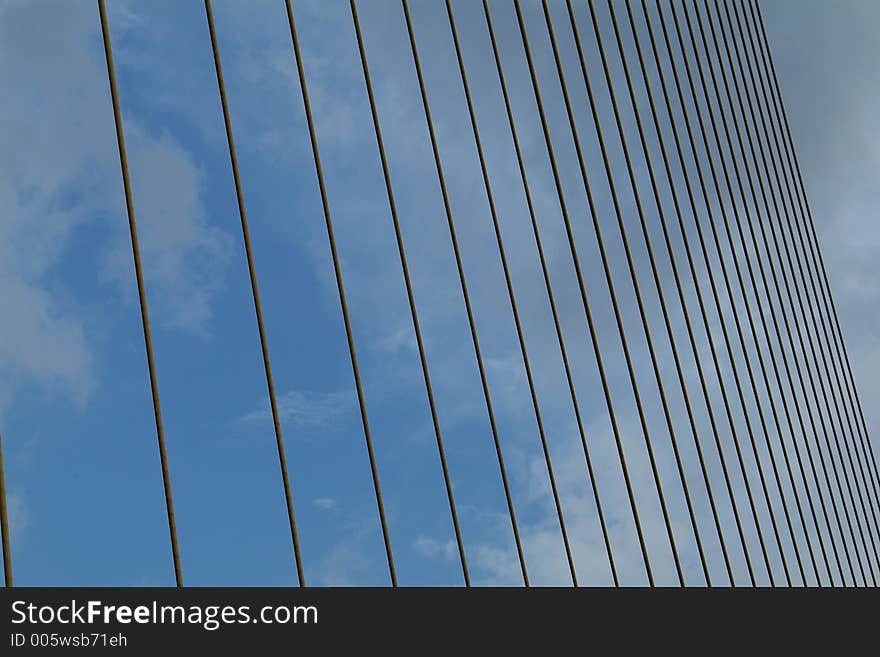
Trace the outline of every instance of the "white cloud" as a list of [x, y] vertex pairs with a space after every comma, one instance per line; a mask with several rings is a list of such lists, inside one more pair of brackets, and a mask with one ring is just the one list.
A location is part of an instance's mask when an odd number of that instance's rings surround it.
[[[149, 298], [151, 308], [160, 321], [169, 326], [199, 333], [207, 332], [212, 313], [212, 305], [223, 284], [223, 275], [232, 256], [233, 240], [227, 233], [209, 223], [203, 200], [201, 173], [186, 150], [168, 134], [153, 135], [133, 117], [126, 117], [126, 133], [140, 246], [145, 270], [145, 278], [153, 293]], [[133, 295], [131, 246], [128, 239], [123, 239], [107, 257], [106, 273], [118, 284], [123, 294]]]
[[374, 576], [376, 565], [375, 561], [366, 556], [368, 540], [375, 535], [377, 529], [371, 522], [357, 521], [354, 529], [343, 538], [334, 543], [332, 547], [324, 553], [314, 570], [314, 575], [310, 576], [316, 585], [333, 587], [362, 585], [366, 582], [378, 586], [378, 582], [370, 581], [367, 577]]
[[[277, 399], [278, 411], [281, 419], [297, 425], [322, 428], [328, 426], [336, 419], [353, 411], [355, 407], [353, 392], [347, 391], [324, 393], [317, 393], [306, 391], [292, 390]], [[266, 408], [250, 412], [240, 419], [245, 422], [260, 421], [271, 421], [271, 414], [267, 398]]]
[[60, 388], [80, 403], [84, 402], [94, 386], [91, 358], [81, 320], [59, 310], [59, 305], [48, 292], [21, 280], [0, 278], [0, 296], [9, 315], [0, 324], [0, 370], [4, 371], [14, 380], [23, 375], [47, 386]]
[[415, 351], [418, 346], [411, 324], [404, 326], [398, 326], [379, 338], [376, 342], [376, 347], [381, 350], [393, 353], [401, 351]]
[[[123, 298], [134, 301], [133, 269], [103, 53], [99, 46], [97, 15], [92, 6], [9, 3], [0, 7], [0, 81], [4, 88], [19, 90], [0, 103], [0, 272], [0, 374], [13, 383], [3, 389], [8, 398], [18, 384], [30, 381], [61, 390], [82, 403], [97, 384], [95, 331], [80, 306], [90, 303], [84, 296], [110, 277]], [[143, 127], [136, 114], [125, 117], [147, 282], [151, 289], [151, 308], [159, 325], [205, 332], [229, 256], [230, 239], [208, 223], [203, 203], [199, 171], [186, 149], [167, 134], [155, 135]], [[75, 237], [91, 234], [87, 250], [73, 247]], [[134, 15], [115, 13], [127, 28], [136, 23]], [[119, 37], [114, 44], [124, 53], [125, 41]], [[91, 251], [110, 255], [94, 258]]]
[[320, 509], [327, 511], [332, 510], [336, 508], [338, 504], [336, 499], [331, 497], [319, 497], [314, 500], [314, 505]]
[[24, 531], [28, 528], [30, 519], [23, 496], [19, 494], [7, 494], [8, 516], [10, 534], [15, 540], [19, 540]]
[[430, 559], [440, 559], [448, 561], [454, 561], [458, 556], [458, 551], [456, 543], [451, 540], [443, 542], [437, 540], [426, 536], [420, 535], [415, 540], [413, 545], [416, 551], [424, 557]]

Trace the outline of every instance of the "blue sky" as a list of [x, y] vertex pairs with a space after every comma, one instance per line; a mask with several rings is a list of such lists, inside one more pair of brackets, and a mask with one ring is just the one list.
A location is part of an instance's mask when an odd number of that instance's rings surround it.
[[[16, 584], [173, 585], [160, 471], [97, 7], [89, 3], [0, 1], [0, 83], [15, 92], [0, 107], [0, 421], [11, 510]], [[187, 585], [290, 585], [297, 582], [209, 37], [201, 2], [108, 3], [152, 322], [184, 574]], [[310, 585], [383, 585], [389, 582], [350, 365], [283, 2], [218, 2], [214, 5], [304, 555]], [[389, 524], [401, 584], [452, 585], [462, 583], [442, 479], [347, 2], [295, 2]], [[476, 584], [517, 584], [521, 579], [399, 2], [361, 2], [362, 23], [472, 576]], [[879, 99], [871, 83], [878, 11], [866, 2], [831, 9], [820, 3], [773, 2], [763, 8], [821, 241], [864, 401], [877, 393], [876, 148], [873, 109]], [[566, 584], [570, 581], [442, 2], [411, 3], [431, 103], [526, 551], [534, 584]], [[480, 4], [453, 2], [536, 382], [582, 583], [611, 582]], [[491, 2], [505, 68], [601, 492], [624, 583], [641, 584], [645, 578], [511, 2]], [[529, 33], [655, 575], [660, 584], [676, 583], [540, 5], [524, 1]], [[563, 4], [551, 3], [569, 87], [688, 584], [704, 583]], [[617, 137], [588, 10], [575, 3], [643, 293], [713, 579], [725, 581], [721, 558]], [[643, 158], [637, 158], [637, 176], [717, 498], [723, 500], [719, 459], [709, 446], [709, 429]], [[606, 3], [596, 5], [630, 147], [639, 149]], [[729, 501], [720, 503], [737, 583], [747, 582]], [[735, 292], [734, 305], [762, 304], [765, 292]], [[729, 319], [730, 301], [709, 314], [714, 333]], [[768, 407], [767, 391], [747, 395], [746, 413]], [[724, 427], [720, 393], [714, 373], [709, 375], [714, 412]], [[758, 334], [758, 343], [793, 359], [794, 351]], [[742, 477], [734, 476], [735, 500], [748, 515]], [[724, 450], [732, 471], [736, 470], [730, 431], [725, 427]], [[673, 229], [674, 255], [684, 268], [684, 241]], [[723, 247], [726, 262], [745, 258], [741, 246]], [[648, 121], [646, 96], [634, 70], [643, 121]], [[705, 330], [697, 334], [700, 359], [709, 362]], [[658, 174], [659, 147], [653, 127], [647, 131]], [[756, 529], [745, 523], [751, 553], [758, 554]], [[625, 51], [635, 53], [621, 4]], [[765, 504], [758, 516], [769, 542], [771, 525]], [[635, 11], [643, 48], [648, 44], [641, 9]], [[660, 201], [671, 218], [672, 195], [664, 185]], [[734, 409], [736, 430], [745, 434], [744, 409]], [[746, 467], [755, 482], [759, 466], [747, 450]], [[781, 557], [771, 549], [773, 573], [782, 578]], [[669, 117], [661, 112], [661, 129], [669, 147]], [[794, 528], [800, 546], [816, 537]], [[783, 550], [793, 559], [792, 539], [783, 534]], [[704, 264], [698, 264], [701, 285], [709, 285]], [[802, 323], [790, 304], [780, 311]], [[769, 478], [768, 453], [758, 455]], [[686, 302], [696, 312], [693, 284]]]

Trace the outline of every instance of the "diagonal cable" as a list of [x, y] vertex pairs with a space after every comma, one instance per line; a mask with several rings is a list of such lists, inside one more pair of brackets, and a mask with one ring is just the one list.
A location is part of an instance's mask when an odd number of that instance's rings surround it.
[[130, 233], [146, 352], [163, 482], [176, 585], [182, 588], [183, 582], [170, 478], [153, 348], [148, 309], [129, 172], [122, 120], [106, 9], [104, 0], [98, 0], [103, 42], [105, 52], [117, 140]]

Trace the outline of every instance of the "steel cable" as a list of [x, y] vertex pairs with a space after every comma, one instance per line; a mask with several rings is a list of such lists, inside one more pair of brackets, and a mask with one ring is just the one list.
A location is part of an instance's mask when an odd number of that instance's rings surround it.
[[[831, 530], [831, 524], [829, 519], [824, 497], [820, 494], [819, 499], [822, 509], [824, 518], [830, 534]], [[832, 537], [831, 545], [834, 552], [835, 559], [842, 579], [843, 579], [843, 572], [839, 554], [838, 555], [837, 546]], [[813, 476], [817, 483], [817, 488], [819, 479], [816, 473], [816, 469], [811, 450], [807, 451]], [[788, 409], [788, 405], [785, 397], [782, 393], [782, 389], [780, 384], [780, 392], [782, 396], [783, 407], [786, 412], [786, 416], [790, 427], [792, 426], [790, 413]], [[798, 417], [802, 431], [806, 436], [806, 431], [803, 426], [803, 420], [800, 414], [800, 410], [797, 406], [796, 409], [798, 412]], [[774, 363], [774, 367], [777, 374], [777, 383], [781, 382], [775, 364], [775, 356], [770, 349], [770, 356]], [[752, 287], [755, 288], [754, 277], [753, 271], [749, 267], [749, 275], [752, 282]], [[800, 451], [797, 445], [797, 441], [794, 442], [796, 453], [798, 455], [799, 463], [801, 463], [800, 455]], [[741, 228], [740, 231], [740, 238], [743, 243], [745, 243]], [[650, 20], [648, 18], [648, 26], [649, 34], [651, 31]], [[759, 361], [762, 361], [760, 348], [758, 350]], [[692, 148], [695, 160], [696, 160], [696, 150], [693, 150], [693, 141], [692, 144]], [[661, 83], [663, 79], [662, 69], [660, 69]], [[762, 321], [762, 325], [767, 333], [766, 325]], [[680, 87], [679, 90], [679, 99], [682, 99]], [[675, 132], [675, 125], [673, 121], [672, 126]], [[659, 61], [656, 56], [656, 51], [655, 54], [655, 60], [657, 60], [659, 65]], [[685, 113], [685, 121], [688, 122], [687, 116]], [[748, 312], [749, 308], [747, 303], [746, 309]], [[740, 188], [743, 186], [740, 180]], [[748, 259], [745, 264], [749, 265]], [[738, 173], [738, 168], [734, 171]], [[703, 190], [705, 196], [705, 187]], [[710, 281], [711, 279], [711, 270], [710, 272]], [[767, 380], [765, 374], [765, 383]], [[645, 9], [646, 13], [647, 18], [647, 9]], [[709, 210], [708, 205], [706, 210]], [[662, 12], [661, 14], [661, 21], [662, 19]], [[687, 182], [687, 175], [685, 179]], [[644, 6], [644, 0], [643, 1], [643, 8]], [[667, 47], [668, 45], [668, 39], [667, 41]], [[682, 105], [683, 109], [684, 105]], [[711, 210], [710, 215], [711, 217]]]
[[[872, 490], [868, 483], [874, 484], [871, 474], [870, 467], [866, 472], [859, 449], [860, 444], [857, 435], [861, 438], [861, 429], [857, 421], [854, 429], [849, 409], [843, 396], [843, 388], [836, 368], [833, 363], [829, 368], [829, 362], [833, 358], [828, 341], [827, 331], [823, 331], [827, 342], [822, 343], [822, 337], [819, 332], [820, 314], [818, 307], [818, 296], [813, 285], [812, 290], [817, 303], [814, 308], [813, 297], [806, 293], [806, 283], [807, 279], [801, 258], [794, 241], [794, 233], [792, 227], [792, 217], [796, 212], [795, 203], [788, 177], [782, 158], [782, 151], [778, 133], [770, 115], [770, 103], [764, 81], [764, 75], [757, 61], [757, 53], [760, 48], [756, 42], [744, 11], [744, 21], [740, 21], [739, 12], [734, 8], [743, 44], [743, 51], [755, 92], [760, 87], [763, 104], [758, 101], [761, 123], [771, 157], [777, 187], [781, 199], [783, 195], [783, 177], [787, 194], [788, 206], [783, 197], [783, 206], [785, 210], [785, 225], [791, 238], [791, 249], [780, 221], [780, 229], [792, 278], [800, 307], [802, 316], [807, 316], [801, 294], [801, 287], [797, 285], [794, 265], [796, 261], [801, 284], [804, 289], [815, 342], [807, 327], [808, 341], [817, 373], [821, 362], [825, 378], [832, 393], [831, 397], [838, 419], [853, 477], [858, 481], [851, 452], [855, 450], [862, 485], [872, 514], [868, 514], [862, 501], [863, 513], [873, 520], [875, 533], [879, 531], [877, 510], [874, 505], [875, 499], [871, 495]], [[745, 43], [743, 22], [749, 38], [749, 44], [754, 54], [754, 68]], [[850, 444], [846, 439], [843, 423], [844, 417], [854, 449], [850, 451]], [[755, 83], [755, 70], [760, 84]], [[877, 489], [875, 484], [872, 491], [877, 495]], [[834, 375], [834, 385], [831, 380], [832, 370]], [[876, 544], [874, 544], [875, 558], [877, 557]], [[818, 357], [815, 350], [817, 344], [819, 349]], [[793, 250], [795, 257], [793, 261], [791, 254]], [[772, 147], [770, 140], [772, 127]], [[826, 356], [826, 343], [829, 350]], [[820, 384], [821, 386], [821, 373], [819, 373]], [[822, 321], [822, 329], [826, 329]]]
[[305, 585], [299, 540], [297, 531], [290, 483], [272, 372], [254, 259], [249, 230], [229, 109], [214, 21], [211, 0], [205, 0], [205, 7], [221, 103], [239, 214], [257, 324], [274, 429], [283, 483], [287, 511], [294, 551], [296, 569], [300, 587]]
[[599, 343], [595, 324], [573, 232], [554, 150], [527, 33], [518, 0], [514, 0], [519, 29], [526, 58], [552, 172], [561, 212], [565, 226], [572, 260], [586, 317], [593, 350], [595, 355], [617, 450], [622, 469], [628, 497], [635, 525], [643, 561], [650, 586], [655, 586], [654, 576], [640, 519], [622, 441]]
[[308, 90], [298, 33], [290, 0], [285, 0], [288, 21], [309, 135], [322, 204], [322, 207], [334, 269], [334, 273], [346, 335], [350, 358], [371, 470], [371, 475], [377, 504], [390, 578], [393, 586], [398, 583], [376, 460], [368, 417], [365, 398], [345, 291], [341, 267], [320, 155], [316, 129]]
[[[746, 211], [745, 216], [751, 238], [751, 242], [755, 248], [758, 267], [765, 289], [769, 290], [763, 262], [757, 256], [757, 239], [754, 232], [754, 227], [751, 214]], [[736, 224], [738, 235], [743, 246], [744, 253], [748, 253], [746, 242], [739, 211], [735, 201], [732, 205], [734, 219]], [[782, 399], [784, 408], [787, 408], [787, 399], [780, 385], [781, 377], [778, 367], [775, 354], [772, 348], [768, 348]], [[740, 169], [734, 158], [733, 170], [736, 177], [738, 190], [747, 211], [746, 198]], [[730, 173], [725, 159], [721, 157], [722, 170], [725, 175], [725, 182], [731, 199], [733, 200], [733, 185], [730, 179]], [[711, 111], [709, 115], [712, 122], [713, 135], [718, 152], [723, 154], [718, 127]], [[698, 63], [698, 72], [700, 76], [701, 84], [706, 102], [710, 103], [708, 86], [701, 67]], [[745, 260], [753, 290], [759, 290], [750, 260], [747, 256]], [[722, 111], [720, 115], [728, 139], [728, 143], [733, 153], [733, 142], [729, 132], [726, 114]], [[768, 305], [778, 341], [782, 344], [773, 304]], [[692, 26], [689, 20], [689, 13], [686, 9], [686, 17], [691, 41], [695, 54], [697, 51], [696, 40]], [[790, 372], [790, 365], [787, 359], [782, 359], [790, 389], [794, 391], [793, 379]], [[765, 336], [771, 336], [764, 313], [758, 313], [761, 320], [761, 326]], [[720, 92], [717, 88], [717, 79], [714, 74], [714, 70], [710, 67], [709, 71], [716, 91], [716, 100], [720, 103]], [[747, 169], [748, 178], [753, 200], [757, 208], [757, 202], [752, 183], [751, 171]], [[726, 83], [726, 71], [721, 67], [722, 79]], [[727, 227], [729, 241], [733, 249], [733, 239]], [[795, 409], [800, 420], [800, 406], [795, 403]], [[745, 292], [746, 288], [740, 275], [740, 287]], [[741, 153], [745, 153], [741, 140], [738, 139]], [[738, 259], [733, 259], [738, 272], [740, 271]], [[746, 308], [749, 309], [748, 298], [745, 294]], [[803, 435], [807, 435], [805, 428], [801, 424]], [[734, 128], [738, 130], [738, 124], [734, 122]], [[753, 334], [757, 337], [757, 333], [753, 330]], [[730, 99], [732, 104], [732, 96], [728, 95]], [[728, 55], [728, 60], [732, 59]]]
[[[867, 545], [862, 530], [862, 519], [864, 519], [868, 537], [872, 547], [876, 563], [880, 563], [880, 558], [871, 528], [870, 521], [871, 516], [867, 511], [850, 450], [846, 437], [842, 419], [836, 397], [832, 394], [837, 414], [838, 424], [843, 435], [843, 442], [851, 471], [847, 471], [838, 434], [833, 420], [833, 416], [828, 398], [827, 388], [824, 384], [818, 369], [818, 360], [812, 340], [807, 331], [807, 341], [817, 372], [818, 388], [822, 393], [822, 399], [832, 432], [839, 461], [843, 470], [854, 513], [862, 536], [863, 546], [871, 575], [876, 584], [876, 578]], [[779, 223], [781, 234], [782, 215], [770, 177], [770, 169], [763, 143], [758, 134], [758, 122], [751, 96], [746, 88], [746, 79], [745, 70], [748, 70], [753, 89], [757, 92], [757, 85], [751, 65], [745, 67], [736, 41], [733, 37], [734, 28], [728, 7], [724, 5], [731, 31], [731, 37], [734, 44], [738, 66], [743, 83], [752, 122], [754, 138], [752, 142], [757, 142], [758, 149], [772, 199], [774, 212]], [[790, 308], [794, 310], [792, 302], [793, 297], [797, 299], [802, 318], [807, 316], [800, 293], [800, 289], [796, 286], [794, 295], [788, 281], [788, 276], [785, 269], [774, 223], [770, 221], [771, 234], [776, 252]], [[812, 368], [810, 368], [800, 324], [796, 320], [796, 315], [792, 313], [795, 328], [798, 338], [798, 343], [801, 352], [807, 360], [805, 365], [816, 408], [820, 409], [816, 383], [814, 381]], [[744, 52], [747, 46], [739, 13], [734, 6], [734, 12]], [[855, 483], [856, 494], [862, 513], [862, 518], [858, 517], [858, 511], [850, 482], [850, 472]], [[794, 269], [787, 241], [782, 233], [789, 268], [793, 273]], [[783, 200], [783, 209], [786, 219], [791, 218]], [[780, 298], [780, 307], [783, 317], [787, 320], [784, 307]], [[794, 352], [794, 345], [789, 328], [788, 332], [792, 350]], [[765, 134], [769, 149], [769, 136], [766, 132], [766, 123], [762, 123], [765, 130]], [[775, 169], [775, 162], [771, 154], [771, 160]], [[763, 122], [763, 113], [758, 111]], [[778, 183], [778, 169], [776, 178]], [[780, 199], [782, 197], [780, 186]]]
[[620, 582], [606, 519], [599, 493], [597, 480], [581, 413], [572, 371], [559, 316], [556, 299], [554, 294], [529, 182], [527, 175], [521, 146], [513, 115], [511, 102], [503, 69], [487, 0], [482, 1], [495, 62], [517, 161], [518, 169], [523, 185], [532, 231], [535, 241], [561, 356], [589, 477], [591, 489], [596, 507], [614, 585], [619, 586]]
[[[767, 235], [758, 205], [758, 196], [754, 182], [756, 177], [760, 189], [765, 217], [770, 215], [769, 203], [763, 183], [763, 179], [759, 176], [753, 175], [753, 169], [745, 166], [751, 199], [758, 215], [757, 223], [763, 242], [768, 250], [768, 263], [770, 267], [770, 276], [774, 285], [769, 284], [763, 261], [759, 257], [759, 242], [755, 232], [751, 215], [747, 213], [749, 233], [756, 255], [762, 284], [768, 294], [768, 306], [774, 328], [774, 332], [784, 356], [784, 347], [786, 343], [783, 338], [773, 302], [769, 292], [771, 288], [775, 291], [781, 309], [783, 305], [781, 298], [781, 287], [772, 261], [769, 257], [770, 240]], [[744, 140], [738, 123], [735, 119], [736, 114], [734, 108], [734, 94], [730, 89], [727, 79], [726, 69], [721, 68], [722, 79], [731, 109], [732, 121], [743, 162], [748, 158], [744, 143], [748, 141], [752, 158], [757, 167], [757, 156], [748, 129]], [[852, 533], [851, 523], [843, 492], [840, 486], [837, 472], [823, 418], [820, 413], [819, 419], [822, 425], [826, 444], [834, 473], [838, 483], [846, 519]], [[790, 369], [789, 358], [782, 357], [782, 361], [785, 366], [786, 374], [795, 404], [795, 408], [799, 410], [796, 391]], [[740, 92], [738, 80], [733, 75], [733, 87], [736, 97], [737, 105], [745, 123], [745, 103]], [[725, 44], [725, 51], [732, 67], [733, 57], [727, 39], [723, 24], [719, 23], [722, 39]], [[793, 359], [801, 390], [806, 394], [806, 388], [799, 360]], [[805, 403], [814, 436], [818, 440], [818, 433], [812, 411], [812, 407]], [[787, 318], [783, 311], [782, 317], [789, 343], [793, 343], [793, 338]], [[726, 120], [726, 116], [722, 112], [722, 119], [729, 144], [732, 150], [733, 143]], [[714, 76], [712, 81], [716, 87], [716, 97], [720, 108], [721, 98]], [[856, 548], [856, 557], [861, 570], [863, 570], [860, 554]], [[740, 190], [744, 204], [747, 203], [742, 187]], [[735, 160], [734, 169], [738, 175], [739, 168]], [[714, 23], [710, 21], [710, 28], [714, 28]], [[753, 281], [753, 287], [757, 290], [757, 285]], [[710, 73], [714, 75], [714, 71], [710, 68]], [[819, 447], [821, 460], [822, 453]]]
[[[776, 405], [770, 385], [765, 362], [760, 350], [760, 344], [756, 336], [753, 318], [749, 312], [749, 323], [764, 383], [766, 388], [787, 474], [810, 560], [817, 583], [821, 584], [818, 566], [812, 544], [809, 539], [808, 530], [791, 463]], [[765, 424], [765, 443], [770, 457], [774, 475], [802, 581], [807, 584], [805, 569], [790, 511], [780, 476], [772, 444]], [[727, 164], [718, 134], [716, 122], [712, 116], [711, 123], [728, 191], [732, 204], [734, 219], [738, 227], [741, 226], [739, 211], [735, 202]], [[717, 85], [717, 78], [711, 64], [711, 57], [708, 44], [703, 30], [702, 19], [697, 10], [697, 22], [710, 76], [720, 108], [720, 98]], [[725, 230], [734, 260], [737, 278], [747, 310], [749, 305], [746, 288], [730, 231], [729, 224], [725, 223]], [[798, 459], [798, 464], [802, 464], [797, 447], [797, 442], [786, 399], [783, 393], [781, 398], [788, 423], [791, 437]], [[696, 57], [698, 51], [690, 16], [685, 4], [685, 17], [690, 37], [690, 41]], [[698, 63], [700, 79], [707, 105], [711, 113], [711, 106], [702, 66]], [[780, 393], [781, 389], [778, 369], [773, 352], [769, 350]], [[767, 335], [766, 324], [761, 314], [762, 327]], [[720, 63], [721, 53], [716, 43], [716, 51]], [[754, 278], [750, 278], [758, 300], [758, 292], [754, 285]], [[737, 162], [734, 158], [733, 166], [738, 176]], [[726, 117], [722, 114], [722, 124], [727, 127]], [[743, 241], [743, 252], [746, 256], [748, 252]], [[756, 395], [756, 399], [760, 412], [760, 401]]]
[[[700, 160], [677, 69], [665, 17], [658, 0], [657, 5], [664, 41], [669, 55], [678, 98], [684, 118], [693, 159], [697, 165], [696, 169], [701, 191], [708, 216], [714, 244], [718, 253], [727, 295], [733, 306], [733, 296], [725, 263], [721, 255], [721, 250], [703, 170], [699, 165]], [[730, 362], [739, 401], [742, 408], [748, 435], [754, 452], [757, 452], [741, 381], [723, 311], [701, 223], [695, 213], [694, 225], [697, 231], [702, 255], [705, 262], [715, 308], [718, 314], [726, 351]], [[716, 362], [722, 398], [735, 449], [762, 555], [771, 585], [775, 587], [775, 577], [772, 570], [764, 536], [753, 495], [726, 388], [724, 384], [719, 363]], [[693, 85], [692, 75], [688, 59], [685, 55], [683, 59], [692, 96], [696, 99], [696, 91]], [[701, 136], [708, 148], [708, 142], [701, 113], [697, 112]], [[744, 345], [738, 314], [733, 313], [740, 344]], [[717, 193], [718, 189], [713, 160], [709, 157], [708, 162]], [[765, 497], [769, 500], [762, 470], [759, 466], [758, 471]], [[774, 535], [778, 538], [775, 519], [770, 508], [774, 531]], [[789, 579], [787, 565], [783, 559], [787, 579]], [[684, 54], [683, 42], [679, 37], [679, 43]], [[722, 214], [724, 217], [724, 208], [722, 204]]]
[[[790, 230], [797, 233], [807, 267], [812, 292], [819, 306], [820, 291], [825, 313], [820, 315], [824, 336], [830, 351], [833, 344], [850, 407], [853, 411], [860, 436], [860, 446], [868, 466], [879, 505], [880, 501], [880, 475], [855, 383], [836, 310], [818, 244], [815, 228], [797, 160], [790, 128], [787, 118], [760, 10], [756, 4], [750, 4], [752, 20], [755, 24], [755, 31], [761, 34], [760, 44], [761, 58], [770, 88], [776, 122], [779, 125], [788, 168], [783, 167], [788, 185], [788, 171], [791, 172], [791, 185], [794, 189], [802, 223], [813, 228], [812, 233], [795, 220], [796, 231], [791, 225]], [[803, 240], [806, 231], [807, 243]], [[837, 379], [837, 366], [834, 370]]]
[[117, 140], [134, 263], [151, 390], [163, 482], [164, 493], [175, 577], [177, 587], [183, 587], [183, 581], [167, 454], [150, 324], [133, 200], [124, 134], [107, 14], [104, 0], [98, 0], [100, 19]]
[[[621, 210], [591, 83], [588, 74], [582, 45], [571, 0], [567, 2], [569, 18], [587, 91], [594, 123], [618, 223], [619, 230], [627, 259], [628, 269], [635, 293], [655, 377], [679, 477], [684, 495], [691, 525], [695, 538], [701, 565], [707, 585], [711, 587], [711, 579], [682, 460], [651, 334]], [[663, 315], [664, 324], [674, 358], [680, 386], [684, 397], [694, 438], [697, 433], [665, 299], [638, 189], [611, 77], [600, 31], [592, 1], [589, 6], [604, 72], [606, 85], [609, 92], [618, 132], [626, 163], [628, 175], [649, 257], [654, 282]], [[549, 21], [548, 6], [544, 2], [545, 15]], [[679, 563], [679, 578], [683, 585], [683, 579]]]
[[[792, 134], [779, 83], [779, 79], [771, 54], [760, 6], [754, 4], [751, 11], [761, 28], [763, 46], [762, 50], [765, 67], [769, 66], [770, 70], [767, 77], [773, 77], [774, 101], [774, 109], [778, 123], [786, 129], [784, 143], [789, 169], [793, 171], [792, 178], [797, 177], [796, 191], [804, 227], [798, 226], [799, 239], [805, 254], [809, 252], [815, 275], [818, 280], [823, 303], [834, 340], [834, 346], [847, 382], [847, 396], [858, 411], [862, 426], [864, 442], [862, 448], [870, 454], [875, 479], [880, 480], [880, 466], [872, 446], [864, 413], [855, 383], [852, 367], [843, 337], [839, 314], [835, 305], [827, 270], [819, 245], [819, 241], [802, 174], [795, 150]], [[804, 241], [804, 233], [809, 247], [807, 250]]]
[[2, 555], [4, 567], [4, 587], [13, 587], [13, 577], [11, 551], [11, 539], [10, 541], [6, 490], [2, 452], [2, 437], [0, 437], [0, 539], [2, 539]]
[[[649, 175], [666, 247], [695, 362], [720, 459], [724, 459], [711, 402], [706, 384], [701, 361], [675, 255], [645, 134], [613, 3], [608, 3], [627, 86], [630, 102], [632, 106]], [[677, 218], [684, 234], [681, 206], [675, 186], [664, 139], [661, 130], [631, 6], [628, 0], [626, 4], [628, 18], [651, 111], [654, 126], [658, 139]], [[700, 440], [679, 360], [673, 343], [673, 353], [675, 357], [696, 448], [730, 584], [736, 586], [735, 580]], [[696, 293], [701, 297], [698, 280], [693, 266], [691, 272]], [[646, 243], [650, 244], [649, 235], [643, 221], [643, 230]], [[731, 503], [736, 504], [731, 490]], [[704, 322], [705, 330], [709, 331], [708, 323]], [[690, 259], [689, 245], [685, 245]]]
[[[700, 237], [702, 253], [713, 289], [716, 311], [721, 315], [707, 253], [697, 212], [697, 206], [689, 172], [686, 166], [681, 137], [677, 127], [666, 81], [646, 1], [640, 0], [645, 18], [654, 61], [659, 76], [665, 108], [670, 119], [678, 161], [681, 168], [694, 224]], [[707, 407], [716, 447], [747, 568], [752, 585], [756, 584], [755, 576], [742, 522], [720, 438], [702, 367], [701, 359], [697, 357], [696, 362]], [[713, 363], [721, 390], [727, 418], [730, 423], [731, 416], [716, 345], [711, 329], [699, 277], [680, 208], [677, 213], [678, 224], [698, 302], [703, 326], [707, 336]], [[683, 114], [695, 162], [696, 153], [688, 116]], [[667, 157], [664, 161], [668, 177], [672, 177]], [[648, 97], [653, 106], [653, 93], [648, 85]], [[663, 138], [660, 134], [661, 153], [665, 153]], [[677, 195], [672, 185], [673, 199], [677, 203]], [[677, 72], [673, 65], [673, 71], [678, 86]], [[692, 338], [692, 345], [697, 354], [695, 343]], [[659, 126], [655, 112], [655, 124]], [[731, 431], [735, 430], [731, 423]]]
[[482, 175], [509, 299], [536, 419], [539, 429], [545, 461], [556, 505], [557, 514], [569, 564], [573, 585], [578, 586], [576, 571], [571, 552], [568, 533], [560, 501], [551, 457], [545, 433], [529, 357], [512, 281], [497, 210], [493, 194], [471, 94], [450, 0], [445, 1], [458, 64]]

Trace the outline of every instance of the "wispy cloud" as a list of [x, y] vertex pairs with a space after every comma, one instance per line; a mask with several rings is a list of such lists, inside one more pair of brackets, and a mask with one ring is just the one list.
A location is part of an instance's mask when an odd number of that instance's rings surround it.
[[[167, 133], [153, 134], [134, 117], [127, 117], [126, 134], [131, 155], [131, 168], [141, 247], [145, 265], [145, 277], [156, 293], [150, 298], [160, 321], [169, 326], [197, 333], [208, 333], [213, 303], [223, 286], [223, 276], [231, 259], [234, 241], [230, 235], [209, 223], [203, 199], [202, 176], [190, 153]], [[122, 294], [133, 294], [130, 244], [123, 239], [107, 258], [105, 274], [117, 283]]]
[[457, 558], [457, 547], [454, 541], [450, 540], [444, 542], [425, 536], [419, 535], [414, 542], [414, 547], [417, 552], [428, 559], [442, 559], [448, 561], [452, 561]]
[[335, 509], [337, 506], [337, 502], [335, 498], [329, 497], [319, 497], [313, 501], [314, 505], [320, 509], [327, 511]]
[[24, 498], [21, 494], [9, 494], [7, 498], [9, 521], [9, 528], [10, 534], [18, 539], [29, 526], [29, 516]]
[[[3, 311], [0, 315], [0, 374], [19, 385], [28, 381], [60, 390], [82, 404], [100, 379], [95, 368], [96, 335], [83, 308], [91, 302], [82, 292], [110, 281], [118, 297], [133, 301], [133, 268], [105, 75], [103, 71], [94, 12], [74, 5], [59, 6], [52, 11], [27, 3], [10, 3], [0, 8], [0, 79], [5, 87], [25, 90], [6, 97], [0, 108], [0, 276]], [[128, 114], [126, 126], [147, 282], [155, 289], [151, 305], [158, 323], [193, 332], [206, 332], [214, 303], [231, 251], [230, 238], [207, 223], [199, 172], [190, 153], [173, 137], [148, 131], [135, 115]], [[126, 27], [137, 17], [117, 11]], [[75, 237], [86, 234], [94, 236], [84, 247]], [[116, 46], [124, 52], [126, 39], [120, 38]], [[15, 387], [3, 391], [9, 398]]]
[[[353, 411], [355, 406], [352, 392], [348, 391], [325, 393], [318, 393], [307, 391], [292, 390], [286, 393], [278, 399], [278, 409], [280, 417], [283, 421], [291, 422], [296, 425], [314, 427], [327, 427], [335, 420]], [[271, 413], [266, 400], [266, 408], [247, 413], [240, 419], [244, 422], [258, 422], [271, 421]]]
[[0, 277], [0, 296], [3, 300], [5, 320], [0, 320], [0, 371], [5, 371], [12, 381], [22, 376], [46, 386], [61, 389], [79, 403], [85, 402], [95, 385], [91, 356], [81, 320], [60, 309], [58, 303], [48, 291], [20, 279]]

